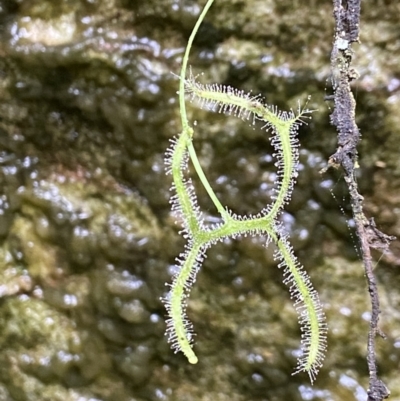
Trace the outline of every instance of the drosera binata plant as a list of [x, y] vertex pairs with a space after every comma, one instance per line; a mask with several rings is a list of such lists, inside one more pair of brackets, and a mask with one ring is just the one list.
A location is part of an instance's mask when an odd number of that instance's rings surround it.
[[[192, 365], [197, 363], [198, 359], [193, 350], [193, 327], [186, 314], [188, 295], [203, 261], [207, 249], [217, 242], [229, 237], [234, 238], [249, 235], [265, 235], [267, 245], [272, 241], [276, 246], [275, 257], [279, 262], [278, 267], [283, 269], [284, 283], [289, 286], [289, 290], [299, 317], [301, 332], [302, 355], [299, 359], [294, 373], [306, 371], [312, 383], [322, 364], [326, 348], [327, 327], [318, 294], [313, 287], [307, 274], [295, 257], [287, 236], [277, 219], [281, 210], [290, 199], [297, 174], [298, 154], [298, 140], [296, 136], [299, 127], [311, 111], [299, 107], [297, 115], [293, 111], [282, 112], [273, 106], [265, 105], [260, 97], [251, 95], [231, 87], [216, 84], [206, 85], [199, 83], [191, 73], [187, 74], [188, 60], [193, 41], [201, 24], [214, 0], [208, 0], [196, 23], [188, 42], [184, 55], [180, 74], [179, 99], [182, 132], [175, 138], [166, 153], [166, 168], [173, 180], [171, 203], [173, 212], [183, 223], [182, 233], [187, 241], [184, 250], [177, 259], [178, 272], [174, 277], [168, 293], [163, 299], [168, 314], [166, 335], [175, 352], [182, 351]], [[236, 215], [223, 206], [212, 189], [202, 169], [193, 146], [194, 130], [188, 121], [185, 102], [185, 94], [189, 96], [203, 107], [234, 115], [243, 119], [262, 120], [265, 129], [271, 133], [270, 140], [275, 151], [276, 163], [280, 179], [276, 187], [273, 202], [255, 215]], [[203, 220], [192, 181], [186, 176], [190, 160], [201, 182], [219, 213], [221, 220], [220, 224], [208, 225]]]

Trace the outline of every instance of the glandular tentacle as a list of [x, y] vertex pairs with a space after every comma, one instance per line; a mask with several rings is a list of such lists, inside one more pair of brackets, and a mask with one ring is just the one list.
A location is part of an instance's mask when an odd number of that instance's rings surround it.
[[284, 284], [288, 286], [291, 298], [294, 302], [294, 306], [298, 314], [298, 318], [301, 331], [302, 356], [298, 359], [298, 363], [294, 374], [303, 371], [308, 372], [311, 382], [313, 382], [321, 366], [325, 355], [327, 344], [327, 329], [326, 320], [318, 294], [312, 285], [310, 278], [295, 256], [281, 225], [277, 224], [274, 230], [276, 234], [272, 237], [277, 246], [277, 250], [274, 255], [279, 262], [278, 267], [283, 268]]
[[187, 316], [186, 310], [187, 306], [187, 299], [191, 289], [196, 280], [197, 274], [202, 264], [207, 246], [203, 244], [196, 243], [191, 240], [188, 243], [185, 250], [176, 260], [179, 270], [173, 279], [170, 290], [163, 300], [165, 306], [168, 314], [166, 334], [171, 345], [175, 352], [183, 352], [191, 364], [195, 364], [198, 360], [192, 349], [193, 339], [193, 327]]

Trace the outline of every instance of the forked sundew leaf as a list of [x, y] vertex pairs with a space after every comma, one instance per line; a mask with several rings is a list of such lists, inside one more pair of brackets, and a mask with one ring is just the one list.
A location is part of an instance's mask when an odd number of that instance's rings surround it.
[[[173, 179], [171, 203], [173, 212], [183, 224], [183, 235], [187, 241], [184, 252], [175, 260], [179, 271], [174, 277], [168, 294], [162, 299], [168, 312], [167, 327], [167, 337], [175, 352], [182, 351], [191, 364], [197, 363], [198, 359], [193, 350], [193, 327], [186, 314], [188, 296], [203, 262], [204, 257], [208, 248], [228, 237], [233, 238], [249, 235], [264, 235], [267, 243], [273, 242], [277, 245], [276, 257], [283, 272], [283, 281], [288, 287], [297, 312], [302, 335], [301, 339], [302, 355], [299, 359], [295, 373], [306, 371], [312, 383], [323, 361], [326, 349], [327, 326], [319, 297], [312, 285], [309, 277], [294, 255], [287, 237], [277, 219], [281, 210], [290, 199], [297, 175], [298, 147], [297, 131], [303, 120], [312, 111], [299, 109], [298, 115], [291, 111], [282, 113], [276, 107], [265, 105], [260, 96], [254, 96], [234, 88], [217, 84], [200, 84], [191, 73], [186, 77], [188, 59], [192, 43], [198, 29], [213, 1], [209, 0], [196, 23], [188, 42], [181, 67], [179, 97], [182, 131], [178, 138], [173, 140], [166, 153], [166, 169]], [[203, 108], [219, 111], [246, 120], [261, 120], [269, 133], [276, 160], [278, 181], [272, 203], [264, 208], [256, 215], [239, 216], [230, 212], [222, 205], [212, 189], [197, 158], [193, 145], [195, 133], [186, 117], [185, 94], [187, 94]], [[202, 220], [196, 194], [190, 179], [186, 177], [189, 159], [193, 165], [201, 182], [221, 216], [221, 223], [211, 227], [206, 226]]]

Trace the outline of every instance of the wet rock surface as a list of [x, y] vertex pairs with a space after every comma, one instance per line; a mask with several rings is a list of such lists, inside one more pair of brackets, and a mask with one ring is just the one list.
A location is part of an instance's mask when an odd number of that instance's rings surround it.
[[[227, 84], [265, 96], [266, 101], [286, 110], [305, 103], [310, 94], [309, 108], [318, 109], [300, 133], [300, 170], [296, 189], [282, 219], [301, 262], [305, 265], [324, 303], [330, 329], [326, 362], [313, 388], [305, 375], [291, 376], [299, 350], [300, 335], [296, 315], [270, 249], [265, 249], [263, 238], [249, 238], [217, 244], [209, 253], [189, 301], [189, 315], [195, 324], [198, 365], [192, 366], [180, 355], [173, 355], [164, 337], [164, 310], [160, 300], [174, 271], [174, 259], [184, 247], [168, 205], [170, 180], [164, 173], [164, 151], [180, 129], [176, 91], [180, 59], [189, 34], [202, 5], [194, 1], [0, 1], [0, 97], [0, 400], [119, 400], [123, 401], [166, 400], [363, 400], [368, 383], [365, 358], [369, 313], [368, 297], [347, 207], [346, 191], [339, 172], [319, 173], [335, 149], [335, 132], [329, 125], [329, 63], [332, 33], [331, 3], [216, 0], [193, 48], [191, 66], [200, 81]], [[363, 138], [360, 150], [359, 181], [369, 214], [386, 234], [399, 235], [400, 225], [398, 190], [400, 185], [399, 142], [399, 37], [396, 27], [400, 6], [383, 3], [378, 7], [363, 4], [361, 43], [355, 48], [360, 78], [355, 84], [358, 119]], [[276, 176], [268, 134], [260, 126], [204, 110], [192, 105], [189, 118], [197, 121], [195, 145], [201, 162], [223, 204], [238, 213], [255, 213], [268, 204]], [[379, 371], [395, 399], [400, 396], [398, 373], [400, 354], [399, 312], [400, 247], [394, 242], [392, 254], [384, 255], [376, 268], [382, 301], [382, 328], [389, 338], [378, 341]], [[206, 193], [197, 185], [200, 205], [209, 219], [216, 215]]]

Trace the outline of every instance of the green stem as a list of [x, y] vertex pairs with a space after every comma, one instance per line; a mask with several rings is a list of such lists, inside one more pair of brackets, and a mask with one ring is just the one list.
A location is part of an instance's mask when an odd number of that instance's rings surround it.
[[[185, 86], [188, 61], [190, 52], [193, 42], [198, 30], [206, 15], [214, 0], [208, 0], [196, 23], [190, 36], [188, 42], [183, 58], [181, 71], [180, 75], [179, 96], [180, 112], [183, 131], [187, 133], [190, 128], [186, 112], [185, 97]], [[218, 199], [210, 185], [198, 160], [193, 144], [190, 142], [188, 146], [189, 155], [195, 169], [195, 170], [208, 194], [221, 216], [224, 220], [228, 219], [229, 215]]]
[[197, 33], [199, 28], [205, 17], [214, 0], [208, 0], [196, 23], [190, 36], [188, 40], [187, 46], [184, 55], [180, 74], [179, 97], [179, 101], [181, 118], [182, 126], [184, 131], [189, 128], [189, 124], [186, 111], [185, 100], [185, 84], [187, 68], [190, 51], [195, 37]]
[[201, 182], [208, 194], [224, 221], [227, 221], [230, 217], [226, 209], [222, 205], [209, 183], [198, 160], [194, 147], [191, 142], [188, 146], [189, 155], [194, 167], [196, 172], [199, 177]]

